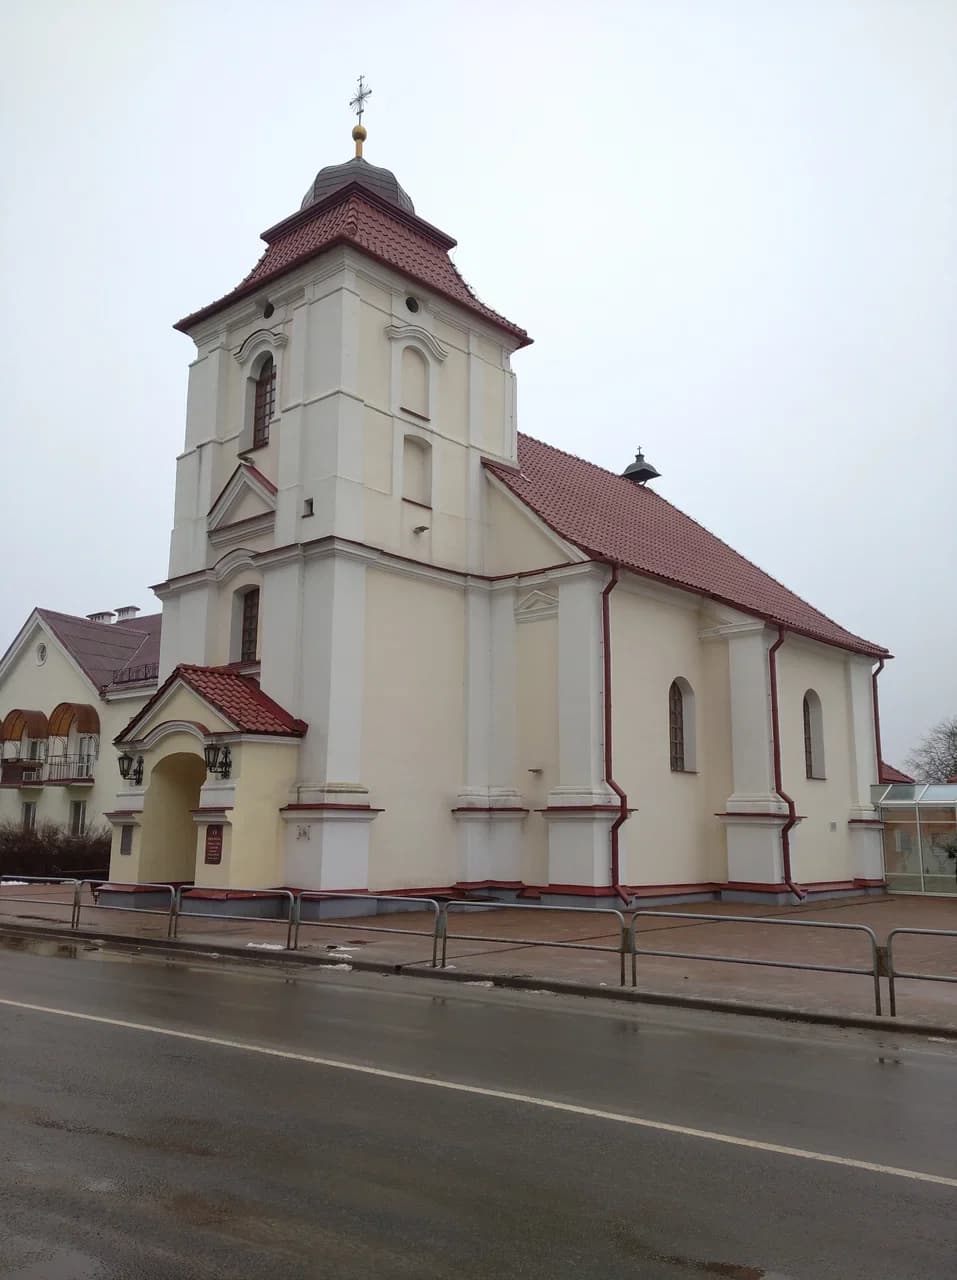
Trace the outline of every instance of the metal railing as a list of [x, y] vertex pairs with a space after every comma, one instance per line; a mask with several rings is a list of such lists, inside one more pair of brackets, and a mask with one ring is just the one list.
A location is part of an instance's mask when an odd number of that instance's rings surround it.
[[[188, 901], [202, 901], [202, 897], [190, 899], [191, 893], [201, 894], [210, 890], [193, 886], [181, 886], [175, 889], [169, 912], [168, 937], [175, 940], [178, 936], [179, 919], [183, 914], [191, 917], [247, 921], [264, 919], [265, 917], [247, 914], [241, 915], [217, 911], [209, 912], [194, 910], [182, 911], [183, 897]], [[228, 902], [231, 895], [244, 896], [254, 894], [260, 900], [265, 897], [284, 899], [288, 902], [286, 944], [286, 950], [294, 950], [293, 935], [296, 912], [296, 895], [289, 889], [273, 889], [232, 887], [224, 890], [211, 890], [225, 894], [223, 900]]]
[[70, 780], [93, 780], [96, 758], [91, 755], [60, 756], [49, 756], [44, 766], [44, 776], [46, 780], [52, 782]]
[[151, 662], [114, 670], [112, 674], [112, 683], [116, 685], [158, 679], [159, 662]]
[[0, 879], [0, 890], [7, 886], [16, 887], [20, 885], [60, 885], [72, 887], [72, 897], [66, 901], [60, 901], [47, 897], [42, 898], [11, 894], [4, 892], [0, 898], [4, 902], [20, 902], [50, 906], [69, 906], [71, 911], [70, 928], [74, 930], [77, 926], [78, 903], [83, 881], [75, 878], [36, 877], [17, 875], [2, 875]]
[[[869, 976], [873, 979], [874, 1009], [877, 1015], [882, 1015], [880, 980], [880, 949], [874, 931], [867, 925], [786, 919], [774, 917], [721, 915], [698, 913], [657, 911], [648, 909], [635, 912], [629, 927], [632, 974], [632, 987], [637, 988], [637, 956], [644, 955], [723, 963]], [[857, 967], [774, 960], [713, 954], [638, 948], [636, 944], [636, 923], [639, 918], [665, 918], [716, 923], [730, 923], [835, 930], [863, 933], [869, 940], [871, 951], [871, 967]]]
[[[144, 882], [136, 885], [119, 883], [108, 880], [86, 879], [81, 881], [77, 894], [74, 928], [79, 928], [81, 912], [84, 905], [91, 909], [106, 911], [135, 912], [142, 915], [161, 915], [169, 918], [176, 891], [175, 886], [159, 882]], [[170, 896], [170, 905], [162, 909], [141, 906], [109, 904], [105, 904], [99, 901], [99, 890], [107, 885], [114, 891], [135, 893], [147, 889], [167, 892]], [[85, 905], [82, 900], [82, 889], [88, 886], [93, 901]]]
[[951, 975], [903, 970], [895, 968], [893, 949], [894, 939], [902, 935], [921, 936], [948, 937], [957, 940], [957, 931], [947, 930], [901, 927], [890, 930], [884, 950], [885, 970], [888, 980], [890, 1003], [890, 1016], [897, 1017], [896, 982], [899, 978], [950, 983], [957, 983], [957, 975]]
[[[431, 967], [437, 967], [437, 954], [439, 942], [439, 918], [444, 906], [434, 899], [396, 894], [353, 893], [334, 891], [302, 891], [298, 894], [291, 950], [298, 949], [301, 925], [346, 929], [355, 932], [375, 932], [432, 938], [432, 952]], [[331, 899], [370, 901], [391, 901], [405, 903], [419, 903], [428, 906], [433, 913], [433, 925], [431, 930], [404, 929], [395, 926], [359, 925], [320, 918], [303, 922], [301, 916], [301, 905], [303, 901], [322, 901]]]
[[613, 908], [581, 908], [522, 903], [504, 903], [469, 900], [453, 900], [444, 904], [443, 911], [436, 927], [441, 929], [440, 945], [441, 967], [445, 968], [447, 963], [448, 915], [451, 908], [492, 909], [516, 909], [525, 911], [568, 912], [612, 916], [619, 922], [619, 945], [615, 947], [583, 942], [498, 937], [490, 935], [478, 935], [458, 934], [452, 935], [454, 941], [484, 941], [510, 943], [516, 946], [543, 946], [610, 953], [619, 955], [620, 985], [625, 987], [626, 958], [629, 929], [621, 912]]

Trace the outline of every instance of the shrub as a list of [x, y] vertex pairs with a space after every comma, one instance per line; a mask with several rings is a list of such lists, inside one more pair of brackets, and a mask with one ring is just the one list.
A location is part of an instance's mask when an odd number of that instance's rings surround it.
[[91, 828], [81, 835], [72, 834], [67, 827], [48, 822], [39, 823], [33, 831], [24, 831], [18, 822], [0, 822], [0, 875], [68, 877], [84, 874], [95, 877], [106, 876], [109, 863], [111, 835], [108, 827]]

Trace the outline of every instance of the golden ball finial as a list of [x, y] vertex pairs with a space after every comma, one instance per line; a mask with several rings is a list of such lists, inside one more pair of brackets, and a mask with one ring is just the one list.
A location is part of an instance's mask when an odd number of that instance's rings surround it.
[[367, 132], [364, 126], [357, 124], [352, 131], [352, 137], [355, 143], [355, 151], [356, 157], [362, 158], [362, 153], [363, 143], [367, 137]]

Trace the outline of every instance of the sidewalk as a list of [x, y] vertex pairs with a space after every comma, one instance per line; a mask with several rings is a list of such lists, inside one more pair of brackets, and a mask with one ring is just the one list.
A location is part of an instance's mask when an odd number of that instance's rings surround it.
[[[870, 967], [870, 946], [866, 934], [840, 930], [778, 927], [771, 924], [701, 922], [693, 914], [869, 925], [883, 945], [890, 929], [899, 927], [957, 929], [957, 900], [887, 896], [826, 900], [799, 907], [709, 903], [670, 908], [685, 919], [641, 918], [638, 927], [638, 948], [740, 957], [744, 959]], [[505, 908], [449, 912], [448, 968], [457, 977], [481, 981], [516, 977], [617, 989], [619, 976], [618, 926], [614, 916], [588, 912], [539, 912]], [[873, 979], [868, 975], [822, 973], [702, 960], [638, 956], [638, 990], [664, 997], [732, 1001], [790, 1011], [856, 1017], [873, 1017]], [[306, 958], [326, 957], [330, 963], [416, 972], [431, 969], [432, 915], [428, 912], [403, 913], [302, 926], [299, 951]], [[182, 915], [178, 940], [255, 956], [284, 953], [286, 924], [267, 921], [221, 921]], [[0, 924], [69, 929], [71, 894], [63, 886], [0, 887]], [[957, 1028], [957, 985], [901, 979], [897, 983], [899, 1019]], [[85, 934], [165, 941], [167, 917], [83, 906], [81, 928]], [[895, 945], [895, 967], [957, 976], [957, 938], [902, 938]], [[577, 943], [610, 951], [527, 945], [526, 940], [553, 943]], [[884, 1013], [888, 1012], [887, 981], [881, 980]], [[14, 896], [39, 897], [40, 903], [15, 902]], [[421, 936], [375, 930], [421, 930]]]

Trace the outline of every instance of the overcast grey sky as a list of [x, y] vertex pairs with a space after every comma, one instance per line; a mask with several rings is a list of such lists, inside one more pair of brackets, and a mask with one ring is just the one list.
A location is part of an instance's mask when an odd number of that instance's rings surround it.
[[486, 0], [486, 4], [212, 0], [9, 0], [4, 11], [2, 222], [3, 533], [0, 650], [36, 604], [79, 613], [131, 603], [156, 608], [149, 585], [164, 578], [191, 343], [170, 324], [233, 287], [259, 257], [259, 232], [294, 210], [318, 167], [350, 156], [348, 99], [359, 71], [372, 83], [366, 158], [395, 170], [421, 215], [458, 238], [456, 261], [481, 298], [530, 330], [536, 345], [516, 356], [521, 429], [619, 471], [640, 442], [661, 473], [658, 491], [826, 612], [898, 655], [881, 679], [886, 758], [898, 762], [932, 722], [957, 710], [955, 551], [957, 267], [957, 2], [948, 0], [636, 0], [629, 3]]

